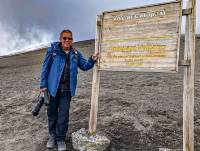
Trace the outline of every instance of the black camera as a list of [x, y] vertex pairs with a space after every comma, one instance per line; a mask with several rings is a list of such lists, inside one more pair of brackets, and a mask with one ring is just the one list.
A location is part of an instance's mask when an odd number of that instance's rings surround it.
[[35, 106], [34, 104], [33, 110], [32, 108], [32, 112], [31, 110], [33, 116], [37, 116], [39, 114], [40, 110], [44, 103], [46, 106], [49, 104], [50, 96], [48, 91], [47, 90], [44, 92], [44, 96], [39, 96], [41, 95], [41, 91], [38, 97], [38, 102], [37, 102]]

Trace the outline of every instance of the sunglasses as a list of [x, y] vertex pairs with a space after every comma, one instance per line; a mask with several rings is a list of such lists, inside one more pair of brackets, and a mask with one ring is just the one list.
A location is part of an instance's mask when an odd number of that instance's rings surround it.
[[68, 37], [64, 37], [61, 39], [66, 40], [72, 40], [74, 38]]

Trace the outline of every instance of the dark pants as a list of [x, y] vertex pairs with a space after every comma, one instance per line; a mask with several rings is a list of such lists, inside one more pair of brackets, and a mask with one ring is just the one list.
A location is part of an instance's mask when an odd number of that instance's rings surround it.
[[65, 140], [66, 135], [68, 128], [69, 117], [69, 113], [71, 98], [70, 92], [68, 91], [66, 92], [65, 90], [64, 92], [58, 91], [55, 97], [51, 97], [47, 110], [48, 119], [48, 123], [49, 133], [51, 136], [55, 136], [56, 140], [56, 141]]

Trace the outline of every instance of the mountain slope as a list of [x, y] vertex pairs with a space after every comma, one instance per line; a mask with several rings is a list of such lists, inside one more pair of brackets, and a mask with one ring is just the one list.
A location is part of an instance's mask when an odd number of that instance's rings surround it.
[[[160, 148], [182, 149], [182, 104], [183, 82], [183, 67], [179, 67], [179, 72], [175, 74], [159, 73], [116, 72], [101, 72], [98, 118], [97, 131], [103, 133], [110, 138], [112, 142], [108, 150], [117, 151], [156, 151]], [[0, 59], [0, 141], [1, 151], [41, 151], [46, 150], [45, 148], [48, 135], [47, 130], [47, 124], [46, 107], [42, 108], [39, 117], [33, 117], [30, 112], [39, 92], [39, 85], [41, 65], [46, 49], [25, 53], [3, 58]], [[69, 130], [66, 142], [68, 147], [68, 151], [73, 151], [70, 134], [75, 131], [83, 127], [88, 128], [89, 115], [91, 91], [92, 74], [92, 70], [87, 72], [79, 71], [78, 78], [77, 95], [71, 103]], [[196, 39], [196, 57], [195, 88], [195, 150], [200, 150], [200, 84], [200, 52], [200, 39]], [[94, 40], [75, 43], [75, 47], [81, 49], [85, 56], [89, 57], [94, 50]], [[184, 42], [182, 38], [181, 45], [180, 59], [183, 57], [183, 52]]]

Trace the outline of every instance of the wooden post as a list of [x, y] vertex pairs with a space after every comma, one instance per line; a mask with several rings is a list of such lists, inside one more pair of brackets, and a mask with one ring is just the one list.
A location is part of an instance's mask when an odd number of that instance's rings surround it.
[[196, 9], [196, 0], [187, 0], [187, 9], [192, 9], [192, 10], [191, 14], [186, 15], [186, 22], [185, 41], [184, 60], [190, 60], [191, 64], [187, 66], [184, 67], [184, 73], [183, 100], [183, 151], [194, 151], [194, 103], [194, 77], [195, 57], [195, 37]]
[[[89, 127], [89, 131], [90, 135], [95, 135], [96, 133], [97, 118], [98, 104], [99, 89], [100, 77], [100, 71], [98, 70], [99, 68], [99, 58], [98, 61], [95, 65], [93, 69], [93, 75], [92, 88], [91, 105], [90, 114]], [[95, 47], [95, 52], [99, 52], [99, 46], [100, 48], [99, 42], [101, 35], [100, 36], [101, 20], [101, 16], [97, 16], [97, 25], [96, 30]]]

